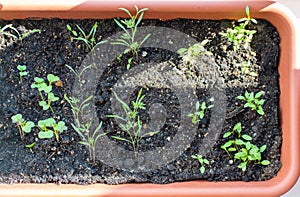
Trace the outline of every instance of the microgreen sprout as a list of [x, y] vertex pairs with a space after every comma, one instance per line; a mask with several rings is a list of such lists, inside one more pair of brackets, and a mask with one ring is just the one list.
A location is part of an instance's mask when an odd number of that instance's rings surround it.
[[36, 125], [31, 121], [25, 121], [22, 116], [22, 114], [16, 114], [11, 117], [12, 122], [16, 124], [18, 128], [21, 139], [23, 140], [25, 133], [30, 133], [32, 128]]
[[244, 108], [250, 108], [254, 111], [261, 115], [264, 115], [264, 112], [262, 106], [264, 104], [265, 100], [259, 98], [263, 95], [263, 91], [260, 91], [255, 94], [254, 92], [249, 93], [246, 91], [243, 97], [242, 95], [237, 96], [238, 99], [246, 101], [245, 105], [244, 103]]
[[38, 121], [38, 127], [40, 128], [40, 132], [38, 133], [38, 137], [41, 139], [50, 139], [55, 135], [57, 141], [59, 141], [59, 134], [63, 132], [63, 131], [68, 129], [67, 128], [65, 125], [65, 122], [61, 121], [60, 120], [57, 124], [56, 121], [52, 118], [48, 118], [43, 120]]
[[98, 27], [98, 22], [95, 22], [90, 31], [88, 34], [84, 32], [84, 31], [80, 26], [76, 25], [76, 26], [79, 31], [78, 33], [76, 30], [75, 30], [69, 25], [66, 26], [69, 31], [71, 32], [73, 36], [71, 38], [72, 40], [76, 40], [83, 41], [89, 49], [91, 51], [98, 45], [103, 43], [107, 41], [102, 41], [97, 43], [95, 37], [96, 32]]
[[27, 75], [29, 73], [25, 70], [27, 69], [26, 66], [27, 65], [18, 65], [17, 68], [19, 71], [20, 81], [22, 84], [22, 77]]
[[33, 143], [25, 145], [26, 146], [24, 147], [29, 149], [31, 153], [34, 153], [32, 149], [33, 149], [36, 143], [37, 142], [33, 142]]
[[228, 141], [223, 145], [222, 144], [221, 148], [226, 151], [229, 156], [231, 157], [230, 153], [234, 153], [234, 159], [236, 160], [240, 160], [240, 165], [239, 163], [238, 168], [241, 168], [243, 172], [244, 171], [246, 170], [247, 164], [251, 162], [256, 162], [254, 163], [264, 165], [268, 165], [271, 163], [267, 160], [262, 160], [261, 155], [265, 150], [266, 149], [266, 145], [262, 145], [260, 148], [250, 142], [253, 138], [250, 136], [245, 134], [241, 134], [242, 130], [242, 126], [241, 123], [237, 123], [232, 130], [233, 131], [226, 132], [223, 136], [223, 138], [227, 138], [231, 136], [235, 136], [235, 139], [232, 139]]
[[[52, 90], [52, 84], [55, 82], [59, 81], [60, 79], [59, 77], [52, 74], [48, 74], [47, 76], [48, 84], [46, 83], [44, 79], [37, 77], [34, 78], [34, 83], [30, 85], [32, 89], [37, 88], [39, 92], [40, 96], [42, 100], [39, 103], [39, 105], [44, 109], [42, 110], [46, 110], [50, 109], [54, 114], [54, 111], [52, 107], [51, 108], [51, 103], [57, 101], [59, 98], [55, 96], [53, 92], [51, 92]], [[45, 92], [47, 95], [47, 100], [45, 100], [42, 92]]]
[[184, 64], [190, 65], [190, 66], [196, 63], [197, 59], [197, 56], [198, 58], [200, 54], [213, 55], [211, 52], [207, 51], [204, 47], [209, 41], [207, 38], [200, 43], [196, 43], [194, 44], [188, 48], [180, 48], [177, 52], [180, 56], [182, 59]]
[[255, 72], [250, 70], [251, 69], [250, 64], [251, 66], [251, 62], [249, 61], [243, 61], [241, 65], [241, 70], [243, 74], [247, 74], [254, 77], [256, 77], [259, 75]]
[[71, 125], [76, 132], [78, 133], [81, 138], [81, 140], [79, 143], [84, 145], [89, 148], [88, 149], [89, 153], [89, 157], [91, 161], [95, 162], [95, 158], [96, 144], [99, 138], [107, 134], [105, 133], [101, 133], [102, 122], [99, 123], [97, 127], [93, 132], [91, 128], [92, 124], [92, 121], [86, 121], [82, 120], [83, 114], [85, 109], [90, 105], [89, 102], [93, 97], [94, 96], [91, 96], [86, 99], [80, 104], [79, 105], [79, 101], [77, 98], [71, 97], [69, 98], [65, 93], [64, 97], [66, 101], [70, 104], [75, 123], [71, 123]]
[[129, 138], [125, 138], [117, 136], [111, 136], [114, 138], [118, 140], [125, 141], [131, 144], [132, 144], [133, 150], [136, 151], [138, 150], [138, 146], [141, 139], [147, 136], [152, 136], [159, 132], [158, 131], [154, 132], [148, 132], [142, 135], [141, 132], [143, 127], [140, 118], [138, 110], [140, 109], [145, 110], [145, 104], [141, 101], [144, 99], [145, 95], [142, 94], [142, 88], [141, 88], [138, 93], [136, 100], [137, 101], [132, 101], [133, 109], [132, 109], [122, 100], [121, 100], [115, 92], [113, 92], [115, 97], [117, 100], [121, 105], [126, 115], [127, 116], [123, 117], [116, 115], [108, 115], [108, 117], [118, 119], [124, 122], [119, 124], [121, 130], [125, 131], [129, 136]]
[[205, 163], [207, 165], [209, 165], [209, 161], [202, 156], [202, 155], [197, 154], [195, 155], [190, 156], [195, 159], [197, 159], [200, 164], [200, 172], [203, 174], [205, 171], [205, 166], [204, 168]]
[[220, 32], [220, 35], [226, 37], [232, 44], [233, 42], [233, 47], [234, 51], [236, 51], [242, 46], [246, 49], [249, 47], [250, 43], [252, 40], [253, 36], [256, 32], [256, 30], [250, 30], [246, 29], [246, 26], [250, 24], [250, 22], [257, 24], [257, 21], [254, 19], [250, 17], [250, 11], [249, 6], [246, 6], [246, 9], [245, 9], [247, 17], [239, 19], [238, 22], [241, 23], [237, 26], [234, 26], [234, 28], [227, 28], [226, 32]]
[[81, 72], [78, 72], [73, 69], [70, 65], [65, 64], [65, 66], [73, 72], [76, 77], [78, 77], [78, 79], [80, 79], [82, 74], [83, 74], [84, 71], [92, 67], [92, 64], [89, 65], [83, 68]]
[[192, 120], [192, 124], [196, 124], [198, 122], [202, 119], [204, 118], [205, 112], [209, 109], [213, 107], [213, 105], [211, 105], [207, 106], [205, 102], [202, 102], [201, 105], [201, 107], [199, 101], [197, 101], [195, 108], [196, 111], [195, 112], [188, 115], [189, 118], [190, 116]]
[[[114, 19], [115, 23], [125, 32], [121, 35], [121, 37], [110, 43], [112, 44], [119, 45], [123, 45], [127, 47], [124, 51], [123, 54], [127, 54], [127, 53], [131, 52], [133, 56], [137, 57], [138, 51], [139, 49], [142, 45], [151, 35], [152, 34], [147, 34], [140, 42], [136, 40], [136, 34], [138, 29], [138, 25], [139, 25], [144, 15], [144, 12], [149, 9], [148, 8], [144, 8], [140, 10], [137, 6], [134, 6], [136, 11], [135, 15], [131, 14], [130, 11], [124, 8], [119, 8], [119, 10], [121, 10], [128, 14], [130, 18], [121, 20]], [[127, 69], [131, 67], [127, 65]], [[127, 63], [130, 65], [130, 62]]]

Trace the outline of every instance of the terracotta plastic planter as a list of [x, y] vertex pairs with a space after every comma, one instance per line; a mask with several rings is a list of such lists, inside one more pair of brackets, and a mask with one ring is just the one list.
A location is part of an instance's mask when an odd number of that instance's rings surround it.
[[299, 157], [300, 142], [299, 131], [300, 126], [299, 105], [300, 96], [299, 92], [300, 74], [300, 65], [296, 66], [295, 36], [295, 32], [293, 24], [293, 17], [287, 9], [274, 1], [261, 0], [251, 1], [235, 1], [231, 0], [215, 1], [178, 1], [172, 0], [164, 1], [152, 0], [154, 1], [147, 0], [139, 2], [133, 1], [122, 1], [70, 0], [60, 1], [56, 0], [48, 1], [33, 1], [27, 0], [21, 1], [3, 0], [0, 5], [0, 18], [5, 19], [46, 18], [58, 17], [61, 18], [104, 18], [125, 17], [124, 13], [116, 10], [120, 7], [132, 8], [134, 5], [150, 8], [145, 17], [150, 18], [170, 19], [179, 18], [208, 19], [237, 19], [243, 17], [243, 11], [246, 5], [251, 6], [251, 15], [255, 18], [263, 18], [271, 22], [277, 29], [280, 35], [281, 41], [281, 51], [279, 65], [281, 95], [280, 96], [280, 104], [283, 139], [281, 150], [281, 157], [282, 167], [275, 178], [267, 181], [257, 182], [221, 182], [193, 181], [169, 184], [165, 185], [149, 184], [138, 184], [112, 185], [97, 184], [86, 186], [73, 185], [37, 184], [28, 184], [0, 185], [0, 196], [7, 196], [113, 196], [173, 196], [278, 196], [288, 191], [298, 179], [300, 162]]

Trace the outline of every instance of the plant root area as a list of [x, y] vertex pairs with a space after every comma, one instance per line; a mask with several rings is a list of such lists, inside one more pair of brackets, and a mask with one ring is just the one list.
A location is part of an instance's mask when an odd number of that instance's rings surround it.
[[[251, 28], [257, 31], [251, 43], [251, 48], [234, 51], [231, 43], [218, 33], [233, 25], [233, 20], [200, 20], [178, 19], [166, 21], [154, 20], [145, 20], [141, 22], [140, 27], [156, 26], [174, 29], [199, 42], [205, 39], [211, 40], [204, 46], [213, 56], [202, 55], [198, 59], [198, 64], [208, 67], [201, 73], [187, 75], [182, 68], [182, 61], [178, 53], [163, 48], [163, 42], [161, 48], [143, 46], [133, 59], [129, 70], [144, 71], [143, 65], [151, 63], [156, 73], [164, 71], [170, 73], [171, 86], [162, 86], [161, 78], [148, 70], [142, 79], [143, 83], [134, 84], [136, 81], [130, 79], [126, 66], [131, 53], [122, 56], [121, 60], [115, 57], [96, 80], [91, 77], [81, 76], [81, 83], [93, 81], [96, 86], [93, 103], [98, 120], [103, 122], [102, 130], [107, 134], [97, 142], [96, 161], [92, 162], [89, 158], [88, 148], [80, 143], [81, 138], [70, 125], [75, 122], [70, 106], [64, 98], [64, 94], [71, 96], [78, 78], [66, 65], [78, 71], [89, 52], [89, 48], [82, 41], [71, 39], [72, 34], [66, 27], [69, 23], [75, 30], [77, 25], [88, 33], [96, 20], [77, 20], [43, 19], [41, 20], [26, 20], [0, 21], [0, 27], [10, 24], [19, 29], [40, 29], [41, 33], [33, 33], [21, 40], [14, 41], [5, 35], [1, 37], [0, 70], [1, 89], [0, 96], [0, 183], [29, 183], [88, 184], [99, 183], [112, 184], [135, 183], [150, 183], [165, 184], [175, 182], [194, 180], [223, 181], [263, 181], [275, 177], [281, 166], [280, 155], [282, 136], [279, 107], [279, 98], [280, 92], [278, 66], [280, 37], [276, 29], [268, 21], [258, 20], [258, 25], [250, 24]], [[171, 87], [181, 87], [183, 82], [194, 89], [193, 93], [201, 104], [204, 101], [214, 107], [206, 111], [204, 118], [197, 123], [192, 137], [181, 139], [190, 141], [187, 146], [177, 147], [183, 149], [176, 157], [157, 167], [138, 171], [128, 170], [111, 165], [97, 156], [97, 151], [101, 150], [101, 140], [109, 140], [116, 146], [133, 153], [132, 144], [113, 138], [113, 136], [128, 137], [120, 128], [117, 120], [106, 116], [112, 114], [112, 99], [114, 95], [111, 89], [122, 79], [126, 79], [126, 84], [134, 87], [127, 102], [135, 100], [138, 92], [142, 87], [146, 109], [139, 111], [144, 130], [148, 126], [158, 132], [151, 136], [147, 136], [139, 140], [138, 153], [159, 155], [163, 161], [169, 155], [160, 155], [162, 151], [157, 151], [175, 140], [181, 142], [177, 134], [184, 131], [178, 129], [184, 124], [191, 124], [187, 118], [182, 115], [185, 89], [175, 90]], [[234, 159], [234, 154], [228, 155], [221, 147], [228, 139], [223, 138], [224, 133], [231, 131], [238, 121], [242, 126], [242, 133], [252, 137], [251, 143], [259, 147], [266, 145], [266, 149], [262, 154], [262, 160], [269, 160], [271, 164], [264, 166], [250, 161], [245, 172], [238, 168], [240, 161]], [[68, 129], [59, 134], [59, 142], [54, 137], [50, 139], [38, 139], [39, 128], [35, 127], [21, 139], [17, 126], [12, 122], [11, 117], [19, 112], [23, 118], [35, 122], [52, 117], [57, 121], [64, 121]], [[60, 100], [51, 103], [54, 113], [39, 106], [40, 97], [39, 92], [31, 87], [35, 77], [45, 78], [51, 73], [59, 77], [61, 81], [53, 86], [53, 92]], [[264, 115], [243, 106], [245, 102], [235, 97], [244, 95], [245, 91], [256, 92], [263, 91], [262, 98], [266, 100], [263, 105]], [[106, 39], [122, 30], [111, 19], [97, 20], [99, 24], [95, 37], [97, 42]], [[200, 173], [201, 164], [190, 156], [200, 153], [210, 162], [205, 165], [205, 173]], [[255, 76], [245, 73], [242, 66], [242, 62], [250, 62], [249, 69], [258, 74]], [[28, 74], [20, 79], [17, 65], [26, 65]], [[222, 125], [213, 125], [217, 122], [213, 118], [221, 107], [225, 116], [218, 117]], [[167, 34], [161, 40], [177, 47], [177, 41], [172, 39]], [[153, 122], [153, 109], [156, 117], [163, 116], [163, 122]], [[108, 156], [115, 157], [114, 147], [106, 150]], [[223, 103], [217, 103], [219, 93], [226, 95]], [[218, 78], [213, 83], [209, 82], [214, 78], [209, 69], [213, 69]], [[96, 61], [101, 61], [107, 54], [101, 54]], [[32, 150], [24, 146], [34, 142]], [[123, 158], [116, 158], [115, 163], [123, 162]], [[216, 85], [215, 89], [210, 89], [210, 85]], [[174, 77], [181, 76], [181, 81]], [[188, 103], [193, 106], [197, 103]], [[163, 109], [162, 115], [158, 113]]]

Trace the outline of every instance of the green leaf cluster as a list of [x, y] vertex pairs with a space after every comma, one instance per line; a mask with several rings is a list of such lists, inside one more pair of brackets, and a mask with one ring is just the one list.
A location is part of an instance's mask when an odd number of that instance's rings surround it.
[[240, 95], [236, 97], [239, 98], [237, 99], [246, 101], [245, 105], [244, 103], [244, 108], [250, 108], [254, 111], [261, 115], [264, 115], [264, 112], [262, 106], [264, 104], [265, 100], [259, 98], [263, 95], [263, 91], [260, 91], [256, 93], [253, 92], [249, 93], [246, 91], [244, 95], [245, 96]]
[[199, 169], [202, 174], [205, 172], [205, 166], [203, 165], [209, 165], [209, 161], [202, 156], [202, 155], [197, 154], [195, 155], [190, 156], [195, 159], [197, 159], [200, 164], [200, 169]]
[[200, 106], [200, 104], [198, 100], [195, 107], [195, 112], [188, 115], [189, 118], [190, 116], [192, 120], [192, 124], [196, 124], [198, 122], [202, 119], [204, 118], [205, 112], [209, 109], [213, 107], [213, 105], [211, 105], [207, 106], [205, 102], [202, 102]]
[[148, 132], [142, 135], [141, 133], [142, 127], [142, 122], [141, 122], [138, 110], [141, 109], [145, 110], [145, 105], [142, 100], [144, 99], [145, 95], [142, 94], [142, 88], [141, 88], [138, 93], [137, 97], [135, 101], [132, 101], [133, 109], [132, 109], [122, 100], [121, 100], [115, 92], [113, 92], [115, 97], [117, 100], [121, 105], [123, 109], [126, 114], [126, 116], [124, 117], [116, 115], [109, 115], [106, 117], [114, 118], [118, 119], [125, 123], [119, 123], [119, 127], [129, 135], [128, 139], [117, 136], [111, 136], [115, 139], [125, 141], [132, 144], [133, 149], [135, 152], [138, 148], [139, 141], [143, 138], [147, 136], [152, 136], [159, 132], [160, 131]]
[[250, 30], [246, 29], [246, 26], [252, 22], [256, 24], [257, 22], [256, 20], [250, 17], [250, 10], [248, 6], [246, 6], [246, 12], [247, 18], [242, 18], [237, 21], [240, 23], [238, 26], [234, 26], [233, 28], [227, 28], [226, 32], [220, 32], [220, 35], [227, 38], [232, 44], [233, 42], [233, 47], [234, 51], [237, 51], [242, 45], [244, 49], [248, 49], [252, 40], [253, 36], [256, 32], [256, 30]]
[[31, 121], [25, 121], [22, 116], [22, 114], [16, 114], [11, 117], [12, 122], [16, 124], [18, 128], [21, 139], [23, 140], [25, 133], [30, 133], [32, 128], [36, 125]]
[[[144, 8], [140, 10], [137, 6], [134, 6], [136, 11], [134, 15], [130, 13], [130, 11], [124, 8], [119, 8], [119, 10], [121, 10], [125, 12], [129, 17], [129, 19], [122, 19], [120, 20], [114, 19], [115, 23], [125, 32], [121, 35], [121, 37], [110, 43], [113, 44], [118, 45], [122, 45], [127, 47], [122, 54], [126, 54], [130, 52], [135, 56], [137, 57], [138, 51], [139, 49], [142, 45], [151, 35], [152, 34], [148, 34], [139, 42], [136, 38], [136, 34], [138, 30], [138, 26], [142, 20], [144, 13], [149, 8]], [[127, 69], [130, 69], [130, 66], [131, 60], [129, 60], [127, 65]]]
[[19, 71], [20, 81], [22, 84], [22, 77], [27, 75], [29, 73], [25, 70], [27, 69], [26, 65], [18, 65], [17, 68]]
[[252, 162], [256, 162], [256, 164], [267, 165], [271, 163], [267, 160], [262, 160], [261, 153], [265, 151], [266, 147], [266, 145], [264, 145], [259, 148], [255, 145], [251, 143], [252, 137], [248, 135], [244, 134], [241, 134], [242, 130], [242, 126], [240, 122], [233, 127], [232, 131], [226, 132], [223, 136], [223, 138], [227, 138], [235, 135], [235, 139], [231, 139], [221, 146], [222, 149], [226, 151], [229, 156], [231, 157], [231, 153], [234, 153], [234, 160], [239, 160], [240, 162], [241, 163], [237, 166], [243, 170], [241, 171], [246, 171], [247, 165], [248, 163]]
[[207, 38], [200, 43], [196, 43], [191, 46], [188, 48], [180, 48], [177, 52], [180, 56], [182, 59], [183, 63], [191, 66], [197, 62], [197, 57], [198, 57], [202, 54], [209, 55], [213, 55], [211, 52], [207, 51], [204, 47], [209, 41]]
[[[37, 88], [39, 92], [40, 96], [42, 100], [39, 103], [39, 105], [44, 109], [42, 110], [46, 110], [50, 109], [54, 114], [54, 112], [51, 106], [51, 103], [56, 101], [59, 100], [59, 97], [56, 97], [52, 91], [52, 84], [55, 82], [59, 81], [60, 79], [59, 77], [52, 74], [49, 74], [47, 75], [48, 85], [43, 78], [35, 77], [34, 79], [34, 83], [30, 85], [32, 89]], [[43, 92], [46, 94], [47, 94], [47, 100], [44, 99]]]
[[40, 130], [39, 134], [38, 132], [38, 137], [41, 139], [50, 139], [55, 135], [57, 141], [59, 141], [59, 134], [63, 132], [63, 131], [68, 129], [67, 128], [65, 125], [65, 122], [61, 121], [60, 120], [57, 124], [56, 121], [52, 118], [48, 118], [43, 120], [38, 121], [38, 126]]
[[90, 104], [89, 102], [92, 100], [93, 96], [90, 96], [87, 98], [80, 104], [78, 99], [73, 97], [68, 97], [65, 93], [64, 97], [66, 101], [70, 104], [75, 123], [71, 123], [71, 125], [76, 132], [78, 133], [82, 140], [78, 143], [85, 145], [87, 148], [88, 146], [89, 154], [89, 158], [94, 162], [95, 162], [95, 158], [96, 144], [99, 138], [107, 134], [105, 133], [101, 133], [102, 122], [99, 123], [97, 127], [94, 131], [91, 129], [92, 123], [92, 121], [83, 121], [81, 117], [85, 116], [84, 115], [84, 111]]

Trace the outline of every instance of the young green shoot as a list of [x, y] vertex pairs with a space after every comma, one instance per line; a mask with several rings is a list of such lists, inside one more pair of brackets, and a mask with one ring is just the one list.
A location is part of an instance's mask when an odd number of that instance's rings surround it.
[[265, 100], [259, 98], [263, 95], [263, 91], [260, 91], [256, 93], [253, 92], [249, 93], [246, 91], [243, 97], [242, 95], [237, 96], [237, 99], [246, 101], [245, 105], [244, 103], [244, 108], [250, 108], [254, 111], [261, 115], [264, 115], [264, 112], [262, 106], [264, 104]]
[[[136, 11], [136, 13], [131, 15], [130, 11], [124, 8], [119, 8], [119, 10], [121, 10], [125, 12], [129, 17], [129, 19], [124, 19], [120, 20], [114, 19], [115, 23], [125, 32], [121, 35], [121, 37], [110, 43], [113, 44], [118, 45], [122, 45], [128, 47], [124, 50], [123, 54], [127, 54], [127, 53], [131, 52], [133, 56], [137, 58], [138, 51], [139, 49], [142, 45], [151, 35], [152, 34], [148, 34], [139, 42], [136, 38], [136, 34], [138, 31], [138, 26], [142, 20], [144, 13], [149, 8], [144, 8], [140, 10], [137, 6], [134, 6]], [[127, 65], [127, 69], [131, 67]], [[130, 63], [128, 60], [128, 64], [130, 64], [131, 60]]]
[[92, 96], [86, 98], [83, 102], [79, 104], [79, 100], [73, 97], [68, 98], [66, 94], [65, 93], [64, 97], [66, 101], [70, 104], [75, 123], [71, 123], [71, 125], [81, 138], [81, 140], [79, 143], [84, 145], [88, 148], [90, 160], [94, 163], [95, 162], [95, 158], [96, 144], [99, 138], [107, 134], [105, 133], [101, 133], [102, 122], [100, 122], [95, 130], [91, 130], [92, 122], [93, 121], [84, 121], [80, 118], [83, 117], [84, 111], [89, 105], [89, 101], [94, 97]]
[[209, 55], [209, 56], [213, 55], [211, 52], [207, 51], [204, 47], [209, 41], [207, 38], [200, 43], [196, 43], [188, 48], [181, 48], [176, 52], [179, 54], [182, 59], [183, 63], [186, 64], [190, 66], [194, 65], [197, 62], [197, 58], [202, 54]]
[[257, 21], [254, 19], [250, 17], [250, 11], [249, 6], [246, 6], [246, 9], [245, 9], [247, 17], [239, 19], [238, 22], [241, 23], [237, 26], [234, 26], [234, 28], [227, 28], [226, 32], [220, 32], [220, 35], [227, 38], [233, 45], [234, 52], [235, 51], [237, 51], [242, 45], [244, 49], [248, 49], [252, 40], [253, 36], [256, 32], [256, 30], [249, 30], [245, 28], [252, 22], [256, 24], [257, 24]]
[[65, 126], [65, 122], [61, 121], [60, 120], [57, 124], [56, 121], [52, 118], [48, 118], [43, 120], [38, 121], [38, 127], [40, 128], [40, 132], [38, 133], [38, 137], [41, 139], [50, 139], [55, 135], [56, 140], [59, 141], [59, 137], [60, 133], [61, 133], [65, 130], [67, 130], [67, 127]]
[[19, 71], [20, 81], [22, 84], [22, 77], [27, 75], [29, 73], [25, 70], [27, 69], [26, 66], [27, 65], [18, 65], [17, 68]]
[[114, 118], [118, 119], [125, 123], [119, 123], [119, 125], [120, 129], [127, 133], [129, 137], [125, 138], [117, 136], [112, 136], [112, 138], [114, 138], [118, 140], [125, 141], [131, 144], [134, 152], [138, 150], [138, 146], [141, 139], [147, 136], [152, 136], [159, 132], [160, 131], [152, 132], [148, 132], [142, 135], [141, 132], [143, 127], [140, 118], [138, 110], [140, 109], [145, 110], [145, 105], [142, 101], [144, 98], [146, 96], [142, 94], [142, 88], [141, 88], [138, 93], [136, 100], [137, 101], [132, 101], [133, 109], [132, 109], [122, 100], [121, 100], [115, 92], [113, 92], [115, 97], [117, 100], [121, 105], [126, 115], [124, 117], [116, 115], [109, 115], [106, 117]]
[[198, 100], [195, 107], [195, 112], [188, 115], [189, 118], [190, 116], [192, 120], [192, 124], [197, 124], [195, 123], [200, 122], [200, 120], [204, 118], [205, 112], [209, 109], [213, 107], [213, 105], [211, 105], [207, 106], [205, 102], [202, 102], [200, 106], [200, 104]]
[[105, 42], [107, 41], [102, 41], [97, 43], [95, 37], [95, 35], [97, 31], [98, 26], [98, 22], [95, 22], [90, 31], [88, 34], [85, 32], [84, 31], [80, 26], [76, 25], [77, 31], [75, 30], [69, 25], [66, 26], [68, 30], [72, 33], [72, 37], [71, 38], [72, 40], [76, 40], [83, 41], [91, 52], [96, 46]]
[[[30, 85], [32, 89], [37, 88], [39, 92], [41, 99], [41, 100], [39, 103], [39, 105], [44, 109], [42, 110], [46, 110], [50, 109], [54, 114], [54, 111], [52, 107], [51, 108], [51, 103], [57, 101], [59, 98], [55, 96], [53, 92], [52, 91], [52, 84], [55, 82], [59, 81], [60, 79], [59, 77], [52, 74], [48, 74], [47, 76], [48, 84], [46, 83], [44, 79], [37, 77], [34, 78], [34, 83]], [[43, 93], [44, 91], [46, 95], [47, 93], [47, 99], [46, 101], [43, 95]]]
[[22, 116], [22, 114], [16, 114], [11, 117], [12, 122], [16, 124], [18, 128], [20, 136], [23, 141], [25, 134], [26, 133], [30, 133], [32, 128], [36, 125], [31, 121], [25, 121]]
[[190, 156], [195, 159], [197, 159], [200, 164], [200, 171], [202, 175], [205, 171], [205, 166], [203, 165], [209, 165], [209, 161], [202, 156], [202, 155], [197, 154], [195, 155]]
[[257, 164], [265, 165], [269, 165], [271, 163], [267, 160], [262, 160], [261, 154], [266, 150], [266, 145], [262, 145], [260, 148], [250, 142], [252, 139], [252, 137], [248, 135], [240, 133], [242, 132], [242, 127], [241, 123], [237, 123], [232, 130], [233, 131], [226, 132], [223, 136], [223, 138], [227, 138], [231, 136], [235, 138], [236, 139], [231, 139], [221, 146], [222, 149], [226, 151], [229, 156], [231, 157], [231, 153], [234, 153], [234, 159], [240, 161], [238, 168], [242, 168], [242, 171], [246, 171], [247, 166], [250, 162], [254, 162]]
[[35, 147], [36, 142], [33, 142], [33, 143], [25, 145], [26, 146], [24, 147], [29, 149], [31, 153], [35, 153], [33, 151], [34, 145]]
[[78, 73], [78, 72], [73, 69], [70, 65], [65, 64], [65, 66], [73, 72], [76, 77], [78, 77], [78, 79], [80, 79], [82, 74], [85, 73], [83, 72], [92, 67], [92, 64], [89, 65], [83, 68], [81, 72]]
[[256, 72], [252, 71], [251, 70], [251, 66], [250, 68], [251, 62], [249, 61], [243, 61], [241, 65], [241, 70], [243, 74], [247, 74], [254, 77], [257, 77], [258, 75]]

